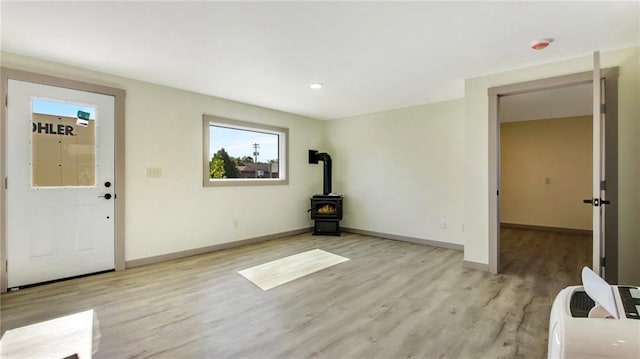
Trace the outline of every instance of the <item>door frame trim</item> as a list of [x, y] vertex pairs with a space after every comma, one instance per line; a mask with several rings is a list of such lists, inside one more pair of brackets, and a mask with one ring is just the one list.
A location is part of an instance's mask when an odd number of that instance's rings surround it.
[[7, 152], [6, 143], [8, 83], [9, 79], [82, 91], [112, 96], [114, 97], [115, 110], [114, 115], [115, 125], [114, 159], [115, 181], [114, 192], [117, 196], [114, 206], [115, 225], [114, 232], [115, 271], [125, 270], [125, 151], [125, 102], [126, 90], [63, 78], [9, 68], [0, 67], [0, 77], [1, 81], [0, 92], [1, 105], [0, 118], [0, 138], [3, 142], [0, 146], [0, 179], [2, 183], [0, 187], [0, 228], [4, 228], [0, 232], [0, 292], [3, 293], [7, 291], [8, 280], [7, 275], [7, 259], [6, 204], [6, 190], [5, 185]]
[[[489, 272], [495, 274], [500, 273], [500, 245], [499, 234], [500, 228], [499, 205], [499, 154], [500, 148], [499, 98], [506, 96], [592, 83], [593, 79], [593, 71], [587, 71], [578, 73], [559, 76], [488, 88], [488, 144], [489, 164], [488, 192], [489, 198], [488, 203], [489, 255]], [[619, 67], [601, 69], [601, 78], [605, 79], [607, 84], [605, 96], [608, 104], [610, 96], [615, 98], [615, 106], [611, 106], [612, 115], [607, 114], [607, 120], [614, 124], [617, 136], [617, 81], [619, 74]], [[610, 213], [605, 220], [607, 221], [616, 214], [615, 226], [606, 232], [605, 236], [610, 235], [616, 239], [615, 248], [611, 248], [611, 254], [605, 247], [605, 255], [612, 258], [607, 258], [607, 262], [611, 261], [611, 267], [615, 267], [615, 271], [604, 270], [615, 276], [617, 282], [617, 193], [614, 193], [615, 198], [611, 198], [612, 204], [605, 213]], [[609, 182], [609, 173], [615, 176], [611, 182], [615, 189], [611, 192], [617, 192], [617, 148], [615, 148], [615, 161], [607, 153], [607, 161], [615, 162], [610, 170], [608, 162], [606, 178]], [[608, 147], [605, 152], [610, 152]]]

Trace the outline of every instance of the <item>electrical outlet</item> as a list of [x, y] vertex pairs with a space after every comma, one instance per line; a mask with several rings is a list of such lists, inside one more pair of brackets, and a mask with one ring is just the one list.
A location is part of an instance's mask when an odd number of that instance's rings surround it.
[[149, 167], [147, 168], [146, 169], [146, 176], [150, 178], [158, 178], [162, 177], [162, 172], [161, 168], [153, 167]]
[[440, 229], [446, 229], [447, 223], [446, 225], [446, 221], [442, 220], [440, 223]]

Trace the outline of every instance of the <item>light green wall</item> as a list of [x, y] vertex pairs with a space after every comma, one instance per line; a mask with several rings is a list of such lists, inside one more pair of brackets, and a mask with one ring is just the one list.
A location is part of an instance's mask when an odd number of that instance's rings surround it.
[[[152, 84], [10, 54], [2, 53], [1, 66], [110, 86], [126, 90], [125, 126], [126, 190], [126, 261], [310, 227], [312, 224], [307, 213], [309, 196], [321, 189], [321, 169], [307, 164], [307, 149], [320, 146], [325, 125], [322, 121]], [[278, 186], [220, 187], [202, 187], [202, 117], [203, 113], [290, 128], [290, 184]], [[145, 171], [149, 167], [162, 168], [162, 178], [148, 178]]]
[[[126, 259], [130, 260], [222, 243], [311, 226], [307, 212], [309, 195], [321, 192], [322, 166], [307, 165], [307, 149], [327, 150], [334, 159], [334, 191], [346, 193], [344, 226], [379, 232], [465, 245], [465, 260], [482, 264], [488, 264], [488, 203], [491, 192], [488, 187], [488, 88], [503, 85], [591, 70], [591, 56], [465, 80], [465, 99], [425, 105], [327, 122], [320, 121], [258, 107], [10, 54], [3, 53], [0, 63], [4, 66], [121, 88], [127, 91], [126, 114], [126, 172], [127, 200]], [[290, 128], [290, 186], [232, 188], [203, 188], [201, 184], [201, 117], [205, 113]], [[640, 55], [637, 47], [602, 53], [602, 67], [620, 66], [619, 95], [620, 281], [631, 284], [640, 284], [640, 262], [635, 258], [640, 251], [640, 150], [639, 97]], [[161, 167], [163, 178], [153, 179], [145, 177], [146, 167]], [[442, 221], [447, 223], [446, 229], [439, 229]], [[269, 207], [249, 205], [261, 202]]]
[[[457, 244], [462, 244], [463, 183], [464, 113], [464, 100], [461, 99], [329, 121], [326, 131], [327, 150], [332, 156], [334, 167], [334, 191], [345, 193], [345, 216], [342, 226], [376, 232]], [[446, 222], [446, 228], [440, 229], [442, 221]]]
[[[487, 90], [493, 87], [592, 70], [592, 58], [590, 54], [582, 57], [539, 66], [468, 79], [465, 82], [465, 148], [464, 221], [466, 229], [464, 233], [465, 260], [485, 264], [489, 262], [489, 232], [488, 219], [489, 199], [496, 189], [489, 189], [489, 136], [488, 101]], [[636, 259], [640, 251], [640, 163], [640, 126], [639, 122], [640, 110], [640, 47], [635, 47], [601, 53], [602, 68], [618, 66], [620, 70], [619, 87], [619, 247], [619, 279], [621, 283], [640, 284], [640, 262]]]

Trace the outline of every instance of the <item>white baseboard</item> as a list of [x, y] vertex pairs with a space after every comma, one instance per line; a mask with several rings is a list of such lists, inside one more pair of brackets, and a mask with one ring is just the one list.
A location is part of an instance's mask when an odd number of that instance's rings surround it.
[[462, 251], [464, 250], [464, 246], [459, 244], [437, 241], [406, 236], [383, 233], [351, 228], [345, 227], [340, 228], [345, 232], [359, 234], [387, 239], [402, 241], [425, 245]]
[[463, 260], [463, 267], [476, 270], [481, 271], [489, 272], [489, 264], [465, 260]]
[[301, 229], [262, 236], [236, 241], [197, 248], [176, 252], [159, 255], [126, 261], [126, 268], [132, 268], [157, 263], [165, 261], [187, 257], [211, 252], [246, 245], [281, 238], [301, 234], [310, 233], [312, 229], [310, 227]]

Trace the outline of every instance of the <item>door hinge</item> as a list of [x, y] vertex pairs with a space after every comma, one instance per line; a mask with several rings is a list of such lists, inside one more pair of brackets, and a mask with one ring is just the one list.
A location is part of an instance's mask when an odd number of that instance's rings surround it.
[[600, 259], [600, 263], [601, 267], [606, 267], [606, 257], [601, 257]]
[[4, 180], [5, 184], [4, 182], [5, 186], [5, 189], [8, 189], [8, 179], [9, 178], [5, 177], [5, 182]]
[[606, 190], [606, 180], [601, 180], [600, 185], [600, 190]]
[[8, 107], [8, 93], [5, 97], [5, 106]]
[[8, 260], [5, 260], [5, 272], [9, 273], [8, 272]]
[[602, 114], [606, 114], [606, 104], [601, 104], [600, 109], [600, 113]]

